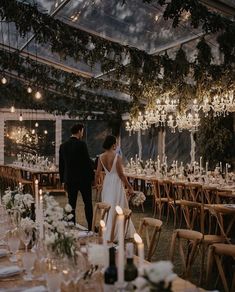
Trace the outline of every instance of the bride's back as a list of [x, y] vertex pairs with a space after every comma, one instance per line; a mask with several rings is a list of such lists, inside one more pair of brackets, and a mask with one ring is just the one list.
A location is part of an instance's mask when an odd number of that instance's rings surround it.
[[115, 157], [115, 153], [114, 151], [110, 152], [112, 151], [107, 151], [103, 153], [100, 158], [101, 158], [102, 162], [102, 163], [107, 170], [110, 171], [111, 171]]

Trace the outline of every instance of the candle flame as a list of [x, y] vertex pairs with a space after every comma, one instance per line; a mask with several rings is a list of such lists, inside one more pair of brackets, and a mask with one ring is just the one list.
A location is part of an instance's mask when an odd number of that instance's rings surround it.
[[40, 183], [39, 182], [36, 178], [35, 183], [36, 184]]
[[123, 213], [123, 211], [121, 207], [120, 206], [116, 206], [116, 208], [115, 208], [118, 215], [122, 215]]
[[40, 195], [42, 195], [42, 189], [40, 189], [39, 192]]
[[101, 228], [104, 228], [105, 227], [105, 223], [104, 220], [100, 220], [100, 224]]
[[134, 239], [137, 244], [141, 244], [142, 242], [142, 240], [139, 234], [138, 233], [134, 233]]

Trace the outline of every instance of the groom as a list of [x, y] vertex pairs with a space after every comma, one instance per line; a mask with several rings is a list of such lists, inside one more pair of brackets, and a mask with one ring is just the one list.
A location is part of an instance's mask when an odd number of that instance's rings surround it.
[[76, 124], [71, 127], [71, 137], [67, 141], [60, 145], [59, 156], [59, 165], [60, 181], [65, 184], [68, 195], [69, 204], [71, 205], [72, 209], [74, 223], [76, 223], [75, 213], [77, 198], [78, 191], [80, 191], [82, 196], [85, 207], [85, 212], [86, 218], [88, 225], [88, 230], [91, 230], [92, 224], [93, 213], [92, 200], [92, 181], [94, 177], [94, 173], [91, 162], [88, 152], [87, 146], [85, 142], [81, 140], [83, 136], [84, 128], [83, 124]]

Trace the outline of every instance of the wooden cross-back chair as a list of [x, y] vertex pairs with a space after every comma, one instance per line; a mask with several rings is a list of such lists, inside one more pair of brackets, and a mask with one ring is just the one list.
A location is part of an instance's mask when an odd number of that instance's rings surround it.
[[94, 211], [93, 219], [92, 224], [92, 231], [95, 232], [95, 227], [97, 223], [98, 225], [99, 233], [100, 235], [100, 220], [104, 220], [106, 223], [109, 215], [109, 212], [111, 207], [112, 206], [108, 204], [103, 202], [99, 202], [95, 204]]
[[147, 260], [150, 261], [155, 252], [156, 249], [160, 238], [161, 229], [163, 222], [160, 220], [153, 218], [146, 217], [141, 220], [139, 228], [139, 233], [141, 237], [145, 237], [146, 239], [147, 246], [148, 250], [147, 255]]

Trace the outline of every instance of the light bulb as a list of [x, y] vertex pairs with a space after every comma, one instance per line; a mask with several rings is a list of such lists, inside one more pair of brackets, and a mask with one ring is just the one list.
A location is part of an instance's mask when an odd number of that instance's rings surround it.
[[35, 127], [38, 127], [39, 125], [37, 121], [35, 124]]
[[32, 88], [29, 86], [27, 89], [28, 94], [29, 93], [32, 93]]
[[2, 84], [6, 84], [7, 82], [7, 80], [4, 76], [1, 80]]
[[13, 106], [11, 106], [10, 111], [12, 113], [16, 112], [15, 111], [15, 107]]
[[19, 121], [23, 121], [23, 117], [22, 114], [20, 114], [19, 119]]
[[35, 94], [35, 98], [37, 99], [41, 99], [42, 95], [38, 90]]

